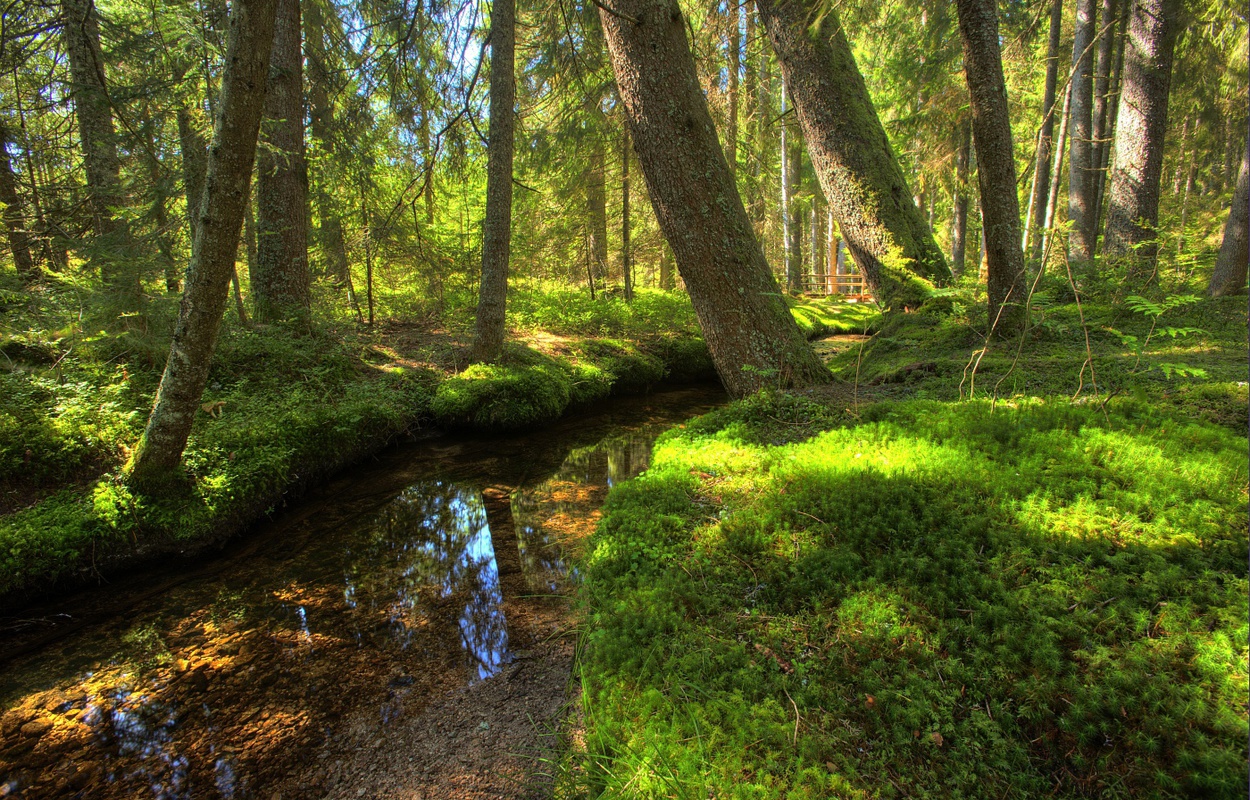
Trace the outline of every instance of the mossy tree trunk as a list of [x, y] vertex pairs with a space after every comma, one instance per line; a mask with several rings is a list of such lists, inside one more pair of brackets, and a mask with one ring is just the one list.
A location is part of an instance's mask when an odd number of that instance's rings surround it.
[[973, 114], [972, 125], [977, 157], [978, 180], [986, 254], [989, 315], [993, 331], [1001, 335], [1010, 335], [1022, 330], [1026, 321], [1026, 291], [1015, 166], [1005, 83], [1002, 67], [995, 0], [956, 0], [964, 57], [965, 73]]
[[208, 372], [225, 307], [247, 201], [268, 72], [277, 0], [235, 0], [232, 9], [216, 131], [207, 162], [207, 171], [196, 236], [170, 352], [149, 420], [127, 468], [130, 482], [141, 490], [156, 491], [176, 480], [183, 452], [208, 378]]
[[1250, 166], [1250, 145], [1243, 154], [1221, 246], [1208, 289], [1209, 295], [1218, 297], [1243, 291], [1246, 287], [1248, 264], [1250, 260], [1250, 238], [1247, 231], [1250, 226], [1250, 176], [1247, 171]]
[[1174, 48], [1179, 30], [1180, 0], [1136, 0], [1129, 18], [1122, 83], [1115, 137], [1115, 160], [1111, 174], [1104, 251], [1107, 258], [1125, 264], [1131, 277], [1138, 283], [1154, 281], [1156, 268], [1158, 209]]
[[490, 55], [490, 121], [488, 145], [487, 188], [479, 294], [471, 359], [476, 362], [495, 360], [501, 352], [505, 333], [507, 285], [510, 255], [515, 112], [514, 52], [515, 42], [515, 0], [493, 0], [491, 10]]
[[672, 248], [720, 377], [730, 394], [740, 397], [767, 386], [799, 386], [828, 381], [830, 376], [797, 327], [763, 255], [735, 185], [700, 86], [686, 34], [686, 22], [676, 0], [612, 0], [611, 9], [600, 5], [600, 17], [635, 149], [659, 225]]
[[[851, 252], [874, 293], [886, 305], [910, 305], [920, 302], [925, 289], [913, 282], [917, 276], [933, 281], [945, 281], [951, 274], [921, 210], [916, 205], [871, 100], [836, 12], [816, 14], [817, 6], [810, 0], [760, 0], [757, 4], [762, 21], [781, 65], [783, 79], [796, 109], [816, 173]], [[813, 18], [821, 21], [814, 33], [810, 28]]]
[[251, 266], [251, 293], [256, 321], [305, 320], [309, 317], [311, 300], [308, 253], [307, 170], [304, 144], [301, 16], [299, 0], [279, 0], [274, 32], [262, 138], [264, 143], [257, 164], [257, 262]]

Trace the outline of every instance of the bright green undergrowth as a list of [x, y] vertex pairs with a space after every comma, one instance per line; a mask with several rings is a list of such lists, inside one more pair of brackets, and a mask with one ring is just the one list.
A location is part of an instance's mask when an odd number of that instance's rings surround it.
[[1247, 790], [1247, 440], [1223, 427], [1173, 416], [1132, 398], [1116, 398], [1106, 409], [1059, 400], [882, 403], [862, 409], [858, 421], [812, 400], [776, 395], [736, 403], [661, 437], [649, 472], [614, 489], [583, 565], [586, 624], [580, 661], [586, 731], [562, 778], [570, 794], [608, 797], [1244, 797]]
[[838, 334], [866, 334], [875, 333], [881, 325], [882, 315], [875, 305], [867, 303], [848, 303], [835, 300], [787, 297], [787, 303], [796, 321], [809, 339]]

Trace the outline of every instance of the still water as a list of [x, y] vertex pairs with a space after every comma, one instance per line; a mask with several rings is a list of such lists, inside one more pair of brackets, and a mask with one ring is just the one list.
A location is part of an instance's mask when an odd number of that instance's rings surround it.
[[657, 434], [724, 401], [718, 390], [699, 388], [613, 401], [595, 412], [533, 434], [486, 438], [437, 437], [398, 446], [260, 525], [218, 556], [166, 567], [0, 620], [0, 797], [253, 797], [293, 773], [355, 710], [374, 707], [382, 724], [415, 710], [434, 694], [494, 677], [529, 645], [546, 634], [548, 611], [578, 578], [570, 558], [594, 522], [609, 487], [646, 469]]

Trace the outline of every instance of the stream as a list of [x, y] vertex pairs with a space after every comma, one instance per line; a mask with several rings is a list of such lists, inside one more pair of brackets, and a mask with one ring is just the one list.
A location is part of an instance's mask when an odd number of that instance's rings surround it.
[[[483, 753], [520, 748], [508, 735], [527, 736], [536, 712], [495, 708], [504, 703], [542, 701], [552, 714], [563, 706], [572, 654], [567, 591], [578, 578], [570, 557], [594, 525], [608, 488], [645, 470], [657, 434], [725, 401], [719, 388], [699, 387], [611, 401], [539, 432], [494, 437], [436, 436], [395, 446], [279, 512], [211, 557], [141, 573], [0, 619], [0, 797], [185, 798], [375, 796], [350, 755], [366, 746], [381, 748], [372, 761], [385, 761], [387, 732], [408, 725], [424, 750], [410, 743], [385, 780], [404, 782], [406, 771], [425, 776], [426, 796], [454, 796], [428, 787], [489, 778], [471, 773], [508, 770], [470, 757], [467, 741]], [[560, 668], [522, 691], [474, 691], [510, 680], [552, 648], [562, 647]]]

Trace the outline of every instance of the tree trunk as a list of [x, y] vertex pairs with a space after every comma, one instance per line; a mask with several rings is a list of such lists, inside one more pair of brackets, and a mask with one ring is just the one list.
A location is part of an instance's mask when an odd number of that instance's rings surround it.
[[809, 0], [762, 0], [757, 3], [764, 26], [781, 63], [783, 77], [796, 108], [815, 171], [854, 258], [878, 299], [887, 305], [913, 305], [923, 300], [924, 286], [913, 284], [917, 275], [933, 281], [944, 281], [951, 275], [921, 211], [916, 206], [857, 67], [847, 38], [834, 10], [822, 16], [816, 35], [809, 33], [810, 16], [815, 9]]
[[493, 360], [499, 356], [504, 340], [511, 229], [515, 88], [514, 82], [515, 0], [492, 0], [490, 43], [490, 121], [488, 146], [487, 191], [483, 240], [481, 278], [471, 359], [476, 362]]
[[1030, 261], [1035, 263], [1040, 260], [1042, 239], [1040, 222], [1047, 207], [1052, 189], [1050, 181], [1051, 166], [1053, 157], [1055, 105], [1062, 20], [1062, 0], [1054, 0], [1051, 11], [1047, 53], [1047, 64], [1042, 111], [1043, 117], [1038, 138], [1034, 177], [1034, 190], [1029, 205], [1033, 209], [1031, 230], [1026, 230], [1026, 245]]
[[184, 106], [178, 109], [176, 116], [179, 134], [183, 173], [183, 179], [190, 238], [193, 243], [199, 232], [200, 222], [199, 214], [202, 210], [203, 189], [207, 167], [207, 145], [189, 110]]
[[1250, 177], [1247, 172], [1250, 165], [1250, 146], [1243, 154], [1220, 250], [1217, 258], [1208, 290], [1209, 295], [1215, 297], [1229, 295], [1242, 291], [1246, 286], [1248, 265], [1250, 261], [1250, 238], [1247, 231], [1250, 226]]
[[603, 285], [608, 271], [608, 245], [606, 201], [605, 147], [598, 131], [592, 132], [588, 164], [584, 174], [584, 184], [586, 193], [588, 238], [592, 268], [596, 281]]
[[1002, 68], [995, 0], [958, 0], [957, 9], [964, 55], [965, 73], [971, 101], [986, 252], [989, 313], [992, 330], [1007, 336], [1021, 331], [1027, 321], [1025, 312], [1026, 290], [1020, 231], [1020, 218], [1006, 89]]
[[1118, 16], [1118, 0], [1102, 0], [1099, 21], [1101, 32], [1097, 46], [1093, 77], [1092, 139], [1090, 156], [1091, 168], [1088, 184], [1090, 202], [1091, 252], [1096, 249], [1100, 208], [1100, 192], [1105, 152], [1110, 148], [1109, 133], [1110, 115], [1109, 102], [1116, 36], [1115, 23]]
[[631, 239], [629, 158], [630, 150], [628, 128], [623, 126], [621, 159], [622, 167], [622, 213], [621, 218], [622, 256], [621, 260], [625, 295], [626, 302], [632, 301], [634, 292], [632, 267]]
[[731, 395], [743, 396], [767, 386], [800, 386], [829, 381], [829, 373], [807, 343], [784, 302], [750, 224], [719, 142], [698, 78], [686, 35], [686, 22], [676, 0], [615, 0], [613, 12], [600, 7], [600, 17], [636, 152], [659, 225], [674, 252], [719, 375]]
[[971, 162], [971, 122], [965, 119], [959, 125], [959, 143], [956, 154], [956, 175], [953, 202], [952, 231], [952, 270], [955, 275], [961, 275], [965, 269], [967, 227], [970, 186], [969, 182]]
[[1156, 271], [1158, 209], [1173, 53], [1179, 26], [1180, 0], [1136, 0], [1129, 21], [1123, 77], [1115, 142], [1115, 161], [1111, 176], [1104, 252], [1109, 258], [1125, 263], [1131, 277], [1152, 282]]
[[1188, 209], [1191, 195], [1193, 191], [1196, 176], [1197, 158], [1191, 147], [1187, 154], [1187, 162], [1186, 175], [1182, 199], [1180, 221], [1177, 236], [1177, 254], [1183, 254], [1185, 247], [1185, 238], [1188, 219]]
[[1095, 218], [1101, 224], [1105, 210], [1105, 200], [1112, 143], [1116, 134], [1120, 95], [1128, 16], [1132, 6], [1132, 0], [1119, 0], [1120, 4], [1117, 26], [1116, 49], [1107, 91], [1107, 119], [1104, 129], [1104, 140], [1098, 152], [1095, 198]]
[[314, 194], [319, 223], [318, 238], [325, 261], [325, 271], [340, 286], [345, 285], [348, 265], [342, 219], [335, 192], [341, 177], [334, 167], [333, 123], [334, 118], [329, 89], [330, 78], [329, 59], [325, 45], [326, 28], [321, 6], [317, 0], [305, 4], [304, 23], [304, 52], [308, 70], [308, 97], [311, 134], [318, 142], [322, 157], [314, 174], [315, 186]]
[[310, 277], [308, 261], [307, 176], [304, 141], [302, 78], [301, 20], [299, 0], [279, 0], [274, 34], [262, 137], [264, 142], [257, 164], [258, 257], [251, 273], [251, 295], [256, 322], [269, 322], [286, 319], [307, 320], [310, 313]]
[[97, 13], [92, 0], [62, 0], [66, 49], [69, 57], [73, 99], [82, 147], [89, 202], [98, 239], [95, 257], [107, 286], [116, 294], [124, 309], [132, 310], [138, 307], [140, 296], [140, 283], [129, 225], [114, 212], [124, 204], [112, 110], [106, 82]]
[[214, 141], [210, 152], [199, 225], [170, 352], [148, 423], [128, 465], [129, 481], [139, 489], [157, 489], [176, 480], [179, 464], [207, 381], [209, 367], [226, 304], [229, 284], [247, 199], [265, 91], [277, 0], [235, 0], [230, 17], [230, 30]]
[[782, 268], [785, 272], [788, 288], [793, 291], [790, 268], [793, 260], [792, 232], [794, 225], [792, 214], [792, 179], [789, 139], [791, 135], [787, 111], [787, 92], [783, 83], [780, 95], [780, 134], [779, 141], [780, 215], [782, 231]]
[[802, 153], [799, 137], [790, 115], [786, 115], [786, 92], [783, 86], [782, 95], [782, 115], [781, 158], [783, 166], [782, 179], [782, 211], [784, 224], [785, 252], [784, 264], [787, 289], [792, 295], [801, 291], [803, 263], [802, 246], [802, 216], [798, 209], [797, 196], [801, 177]]
[[726, 158], [732, 174], [737, 175], [737, 151], [739, 92], [739, 75], [741, 68], [741, 10], [735, 0], [728, 4], [729, 13], [728, 18], [729, 22], [728, 41], [729, 58], [728, 67], [728, 103], [729, 107], [725, 145]]
[[17, 188], [18, 181], [12, 169], [8, 148], [10, 138], [6, 129], [0, 124], [0, 202], [5, 205], [3, 216], [10, 248], [17, 273], [26, 282], [33, 281], [37, 276], [29, 245], [29, 240], [24, 213], [24, 204]]
[[153, 128], [159, 123], [152, 117], [150, 105], [146, 103], [142, 106], [140, 122], [145, 142], [143, 157], [153, 191], [152, 208], [152, 217], [155, 227], [155, 236], [167, 294], [177, 294], [181, 289], [181, 276], [177, 267], [171, 235], [171, 228], [166, 205], [169, 193], [162, 165], [158, 157]]
[[[743, 3], [743, 12], [745, 16], [744, 58], [743, 81], [741, 89], [743, 97], [741, 104], [745, 110], [742, 115], [744, 132], [749, 141], [759, 145], [756, 138], [757, 122], [759, 114], [757, 61], [761, 55], [756, 40], [756, 18], [752, 3]], [[746, 181], [745, 202], [753, 221], [758, 204], [758, 165], [761, 152], [752, 147], [746, 147], [743, 159], [750, 179]], [[756, 58], [752, 57], [752, 52], [756, 53]]]
[[1059, 202], [1059, 191], [1065, 157], [1068, 131], [1071, 89], [1071, 84], [1065, 92], [1063, 107], [1061, 111], [1060, 127], [1054, 150], [1055, 156], [1050, 177], [1051, 190], [1047, 203], [1042, 232], [1042, 237], [1036, 259], [1039, 271], [1044, 271], [1051, 251], [1051, 244], [1054, 232]]
[[674, 288], [673, 267], [673, 263], [674, 257], [671, 249], [665, 242], [662, 246], [659, 275], [659, 285], [662, 290], [669, 291]]
[[1068, 218], [1071, 224], [1068, 251], [1069, 261], [1076, 263], [1086, 263], [1092, 258], [1094, 250], [1095, 222], [1092, 218], [1091, 177], [1093, 173], [1091, 157], [1093, 84], [1092, 79], [1093, 54], [1090, 50], [1095, 30], [1095, 0], [1076, 0], [1076, 21], [1074, 30], [1072, 87], [1071, 92], [1069, 147], [1069, 191]]

